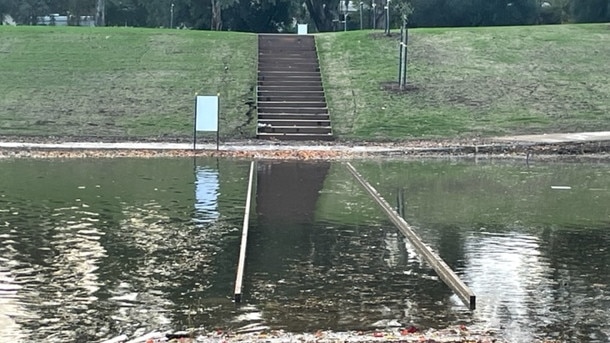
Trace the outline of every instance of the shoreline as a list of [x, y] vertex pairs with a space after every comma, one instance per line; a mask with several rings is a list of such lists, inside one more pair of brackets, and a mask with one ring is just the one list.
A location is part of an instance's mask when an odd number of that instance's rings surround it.
[[610, 140], [573, 142], [543, 143], [516, 141], [500, 142], [496, 141], [478, 142], [462, 140], [428, 141], [414, 141], [399, 143], [337, 143], [254, 141], [237, 141], [220, 143], [218, 151], [215, 143], [198, 143], [196, 151], [191, 143], [152, 142], [148, 141], [115, 142], [78, 141], [55, 142], [43, 138], [35, 141], [8, 142], [0, 140], [0, 158], [146, 158], [169, 157], [203, 157], [286, 160], [346, 160], [376, 158], [398, 159], [403, 158], [447, 157], [497, 159], [587, 160], [610, 161]]

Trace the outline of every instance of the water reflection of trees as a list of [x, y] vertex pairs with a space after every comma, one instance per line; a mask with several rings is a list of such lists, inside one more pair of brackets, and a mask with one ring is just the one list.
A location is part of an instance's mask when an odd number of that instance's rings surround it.
[[[13, 248], [9, 260], [13, 282], [18, 288], [14, 296], [19, 310], [14, 317], [24, 330], [28, 340], [47, 340], [56, 337], [71, 340], [76, 340], [96, 329], [91, 320], [92, 304], [96, 301], [99, 282], [96, 271], [106, 252], [99, 242], [103, 234], [98, 227], [98, 214], [88, 209], [86, 203], [77, 202], [76, 206], [62, 207], [50, 207], [48, 203], [42, 205], [30, 203], [29, 199], [17, 199], [12, 206], [12, 216], [3, 218], [8, 224], [6, 228], [12, 237]], [[65, 326], [73, 326], [68, 330]]]
[[[467, 280], [479, 297], [478, 301], [480, 320], [490, 325], [503, 326], [516, 342], [529, 342], [533, 337], [546, 335], [569, 341], [585, 341], [606, 342], [610, 334], [608, 315], [610, 281], [607, 276], [610, 257], [607, 234], [609, 207], [607, 167], [602, 165], [542, 164], [531, 166], [516, 164], [494, 163], [472, 164], [464, 162], [391, 163], [369, 166], [371, 179], [385, 183], [384, 195], [391, 198], [395, 188], [407, 188], [407, 220], [415, 224], [426, 242], [430, 243], [450, 265], [466, 276]], [[560, 191], [553, 189], [554, 185], [571, 186], [568, 191]]]
[[[337, 329], [389, 324], [393, 320], [435, 325], [471, 318], [448, 300], [454, 297], [449, 289], [412, 253], [402, 238], [340, 166], [321, 165], [310, 182], [298, 177], [312, 166], [284, 166], [286, 177], [273, 173], [258, 185], [276, 193], [271, 204], [258, 197], [259, 219], [253, 219], [247, 269], [246, 292], [250, 305], [236, 311], [230, 302], [247, 175], [247, 164], [209, 165], [208, 170], [220, 169], [216, 215], [210, 205], [198, 211], [192, 162], [155, 161], [143, 163], [127, 162], [122, 172], [118, 164], [71, 162], [65, 165], [33, 164], [18, 181], [18, 167], [12, 174], [1, 168], [0, 195], [0, 282], [10, 286], [0, 290], [0, 306], [14, 314], [12, 328], [29, 339], [45, 338], [49, 341], [98, 339], [123, 331], [192, 325], [250, 321], [305, 330], [330, 327]], [[416, 224], [419, 233], [455, 268], [475, 284], [475, 292], [495, 297], [480, 309], [482, 323], [488, 314], [505, 326], [520, 325], [519, 331], [554, 333], [569, 341], [607, 341], [609, 335], [610, 273], [607, 197], [599, 170], [580, 173], [574, 167], [558, 178], [549, 170], [507, 170], [443, 167], [423, 177], [403, 164], [392, 172], [416, 184], [393, 180], [380, 165], [373, 168], [366, 178], [382, 181], [380, 189], [387, 200], [394, 199], [395, 189], [406, 187], [408, 221]], [[556, 193], [543, 188], [553, 182], [574, 185], [575, 192]], [[498, 200], [490, 189], [501, 194], [512, 187], [516, 191]], [[464, 174], [470, 175], [465, 182], [449, 181]], [[283, 198], [282, 192], [292, 194], [293, 198]], [[524, 223], [524, 219], [542, 224]]]
[[[179, 328], [197, 324], [198, 317], [189, 322], [190, 311], [197, 311], [202, 298], [210, 297], [208, 290], [215, 283], [226, 295], [231, 287], [228, 281], [218, 282], [218, 274], [225, 275], [227, 259], [232, 266], [236, 248], [224, 248], [222, 244], [234, 244], [223, 237], [234, 234], [234, 228], [224, 222], [217, 224], [220, 209], [212, 210], [210, 202], [204, 212], [196, 212], [192, 161], [135, 160], [113, 161], [108, 160], [72, 161], [60, 163], [38, 162], [1, 169], [11, 177], [0, 179], [1, 204], [12, 210], [0, 213], [0, 234], [11, 238], [0, 242], [0, 250], [10, 272], [6, 277], [17, 290], [12, 292], [10, 298], [0, 290], [0, 303], [10, 300], [8, 305], [23, 336], [32, 341], [91, 341], [139, 329]], [[230, 191], [237, 189], [236, 174], [247, 174], [244, 170], [227, 168], [226, 179], [219, 181], [229, 186], [227, 194], [219, 200], [220, 206], [230, 208], [228, 216], [243, 212], [242, 194]], [[0, 259], [0, 275], [3, 275], [4, 260]], [[220, 193], [217, 179], [215, 193]], [[236, 208], [236, 197], [242, 209]]]
[[610, 256], [609, 252], [610, 240], [610, 227], [591, 229], [583, 227], [565, 227], [561, 228], [545, 228], [541, 236], [544, 243], [541, 250], [549, 259], [549, 265], [554, 282], [549, 301], [553, 315], [548, 317], [543, 323], [544, 330], [558, 335], [558, 339], [572, 341], [607, 342], [610, 338], [610, 314], [607, 310], [610, 306]]

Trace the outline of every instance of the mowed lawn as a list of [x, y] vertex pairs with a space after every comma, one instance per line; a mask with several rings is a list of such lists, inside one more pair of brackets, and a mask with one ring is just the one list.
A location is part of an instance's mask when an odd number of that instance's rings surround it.
[[606, 24], [576, 25], [464, 28], [410, 29], [408, 77], [413, 90], [402, 94], [383, 90], [381, 85], [386, 82], [396, 82], [398, 77], [398, 30], [391, 38], [383, 36], [383, 32], [361, 31], [321, 34], [316, 36], [327, 98], [331, 111], [334, 131], [339, 138], [347, 140], [398, 140], [420, 138], [470, 137], [515, 134], [610, 130], [610, 25]]
[[221, 95], [221, 137], [253, 136], [256, 115], [247, 103], [253, 101], [256, 78], [256, 36], [252, 34], [198, 31], [122, 28], [44, 27], [12, 27], [0, 26], [0, 135], [88, 137], [145, 138], [171, 140], [192, 138], [195, 94], [206, 95]]
[[[389, 38], [380, 31], [358, 31], [317, 34], [316, 40], [335, 136], [343, 141], [395, 141], [425, 138], [470, 138], [509, 134], [610, 130], [610, 26], [606, 24], [467, 28], [411, 29], [409, 44], [409, 92], [384, 91], [382, 84], [396, 82], [398, 75], [398, 30]], [[15, 27], [0, 26], [0, 135], [82, 137], [134, 139], [187, 140], [192, 137], [195, 94], [208, 95], [221, 94], [220, 136], [225, 139], [251, 138], [255, 136], [256, 35], [245, 33], [131, 28]]]

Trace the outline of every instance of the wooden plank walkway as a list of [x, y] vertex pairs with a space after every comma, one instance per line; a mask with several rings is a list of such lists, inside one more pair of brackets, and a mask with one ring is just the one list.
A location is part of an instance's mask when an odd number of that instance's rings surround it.
[[255, 166], [255, 162], [253, 160], [250, 165], [249, 179], [248, 184], [246, 198], [245, 210], [243, 222], [241, 241], [236, 277], [234, 295], [234, 301], [237, 303], [241, 302], [242, 294], [243, 278], [245, 266], [249, 224], [251, 201]]
[[411, 227], [377, 191], [377, 190], [368, 183], [356, 170], [349, 162], [345, 165], [354, 177], [381, 208], [383, 211], [396, 226], [409, 240], [419, 254], [429, 263], [439, 276], [460, 298], [472, 311], [476, 308], [476, 296], [464, 282], [459, 277], [430, 247], [423, 243], [420, 237], [415, 233]]

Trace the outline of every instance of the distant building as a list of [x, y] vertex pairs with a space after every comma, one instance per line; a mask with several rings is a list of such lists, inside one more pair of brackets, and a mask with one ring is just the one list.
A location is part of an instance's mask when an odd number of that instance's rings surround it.
[[348, 13], [354, 13], [359, 11], [359, 7], [360, 3], [361, 2], [349, 1], [347, 7], [345, 6], [345, 2], [340, 0], [339, 4], [339, 8], [338, 6], [339, 13], [346, 13], [346, 9]]
[[70, 25], [87, 26], [95, 26], [95, 16], [80, 16], [80, 18], [73, 16], [68, 16], [56, 14], [50, 14], [50, 15], [38, 17], [38, 25], [57, 26], [66, 26]]
[[3, 15], [0, 21], [0, 25], [16, 26], [16, 23], [13, 18], [9, 15]]

